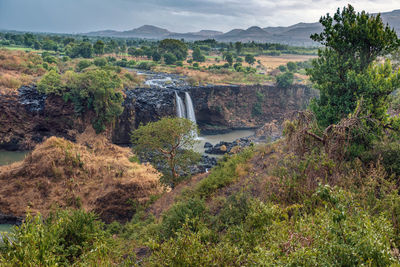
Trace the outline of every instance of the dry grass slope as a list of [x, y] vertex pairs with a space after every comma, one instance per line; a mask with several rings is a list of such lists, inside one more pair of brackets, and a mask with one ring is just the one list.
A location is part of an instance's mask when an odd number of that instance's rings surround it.
[[151, 195], [162, 193], [163, 188], [159, 183], [159, 174], [151, 165], [142, 165], [129, 160], [133, 155], [129, 148], [122, 148], [109, 143], [105, 136], [96, 136], [93, 129], [88, 129], [78, 139], [78, 145], [61, 138], [51, 137], [41, 144], [21, 162], [0, 168], [0, 212], [22, 216], [26, 213], [28, 207], [33, 213], [40, 212], [45, 215], [55, 208], [60, 207], [79, 207], [99, 213], [102, 219], [109, 222], [113, 220], [125, 221], [134, 213], [132, 202], [145, 203]]

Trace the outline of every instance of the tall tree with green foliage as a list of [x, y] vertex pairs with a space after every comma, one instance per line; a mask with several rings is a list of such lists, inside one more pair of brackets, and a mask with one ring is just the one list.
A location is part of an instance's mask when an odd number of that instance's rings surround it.
[[188, 53], [188, 49], [187, 45], [183, 42], [179, 40], [171, 39], [165, 39], [161, 41], [160, 42], [158, 47], [161, 53], [170, 53], [174, 54], [177, 59], [181, 61], [186, 59]]
[[205, 57], [201, 52], [200, 48], [197, 46], [196, 46], [193, 51], [192, 56], [194, 61], [201, 62], [205, 62], [206, 58]]
[[194, 133], [198, 130], [196, 126], [191, 120], [180, 118], [165, 117], [160, 120], [155, 122], [151, 122], [145, 125], [140, 127], [132, 133], [131, 138], [134, 152], [145, 159], [149, 159], [151, 163], [158, 167], [163, 174], [163, 182], [173, 187], [179, 182], [180, 178], [179, 172], [187, 172], [188, 167], [199, 160], [200, 155], [193, 150], [193, 147], [196, 142]]
[[328, 14], [320, 19], [323, 29], [322, 33], [312, 35], [311, 39], [326, 46], [319, 50], [319, 57], [312, 62], [312, 67], [307, 72], [316, 89], [320, 90], [320, 98], [312, 102], [311, 107], [320, 125], [325, 126], [336, 123], [354, 111], [357, 105], [357, 101], [362, 98], [365, 103], [366, 112], [371, 113], [374, 118], [381, 116], [385, 106], [385, 100], [395, 88], [384, 86], [378, 83], [376, 87], [371, 87], [376, 82], [372, 79], [380, 75], [384, 76], [387, 83], [393, 78], [393, 74], [387, 73], [386, 67], [376, 69], [373, 64], [377, 57], [386, 55], [396, 49], [399, 45], [399, 40], [395, 31], [388, 26], [383, 24], [380, 15], [372, 16], [365, 12], [356, 13], [353, 7], [350, 5], [336, 12], [333, 17]]
[[248, 64], [253, 65], [255, 62], [256, 61], [254, 56], [251, 54], [246, 54], [245, 59], [245, 60]]
[[99, 56], [100, 55], [104, 54], [104, 49], [105, 45], [103, 41], [99, 40], [93, 45], [93, 47], [94, 53]]

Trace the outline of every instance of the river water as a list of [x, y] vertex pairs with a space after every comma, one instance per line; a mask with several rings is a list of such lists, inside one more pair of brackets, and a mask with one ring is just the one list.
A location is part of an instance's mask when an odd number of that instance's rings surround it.
[[[29, 151], [8, 151], [0, 150], [0, 166], [5, 165], [6, 165], [19, 161], [23, 160], [28, 152]], [[8, 224], [0, 224], [0, 241], [1, 239], [1, 232], [9, 232], [13, 226], [14, 225]]]
[[28, 152], [26, 151], [8, 151], [0, 150], [0, 166], [5, 165], [6, 165], [19, 161], [23, 160]]

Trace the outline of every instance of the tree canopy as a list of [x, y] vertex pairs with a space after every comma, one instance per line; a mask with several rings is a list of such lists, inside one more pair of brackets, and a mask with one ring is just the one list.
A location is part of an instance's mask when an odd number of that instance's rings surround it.
[[[383, 56], [395, 50], [399, 45], [399, 40], [395, 31], [388, 26], [383, 24], [380, 15], [373, 16], [364, 12], [356, 13], [350, 4], [342, 10], [338, 9], [332, 18], [329, 14], [320, 19], [323, 29], [322, 33], [312, 35], [311, 38], [325, 46], [319, 50], [319, 57], [312, 62], [312, 67], [307, 71], [315, 88], [320, 91], [320, 98], [311, 104], [311, 108], [314, 112], [320, 125], [327, 126], [337, 122], [355, 110], [358, 101], [361, 97], [368, 103], [376, 103], [368, 108], [370, 112], [375, 113], [385, 107], [376, 105], [383, 102], [395, 88], [381, 88], [381, 85], [374, 89], [369, 85], [376, 83], [372, 79], [377, 76], [372, 73], [379, 73], [389, 80], [395, 77], [383, 68], [375, 69], [374, 62], [378, 56]], [[380, 73], [382, 71], [387, 74]]]
[[196, 126], [191, 120], [181, 118], [165, 117], [160, 120], [155, 122], [151, 122], [133, 131], [131, 137], [134, 152], [138, 154], [141, 158], [149, 159], [149, 161], [160, 169], [163, 174], [163, 182], [173, 187], [179, 182], [180, 173], [185, 173], [188, 167], [196, 162], [199, 158], [199, 154], [193, 151], [193, 147], [196, 142], [194, 133], [198, 130]]

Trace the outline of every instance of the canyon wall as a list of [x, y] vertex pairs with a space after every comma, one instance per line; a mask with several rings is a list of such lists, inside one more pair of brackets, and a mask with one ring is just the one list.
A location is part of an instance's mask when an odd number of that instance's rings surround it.
[[[282, 121], [287, 113], [295, 110], [304, 109], [312, 98], [317, 96], [316, 91], [305, 86], [295, 85], [286, 89], [273, 86], [256, 85], [246, 86], [211, 86], [176, 89], [179, 95], [183, 98], [185, 90], [190, 93], [193, 103], [199, 127], [203, 133], [216, 133], [241, 128], [257, 128], [272, 120]], [[90, 122], [90, 114], [86, 114], [83, 118], [75, 115], [73, 105], [65, 102], [58, 96], [48, 96], [37, 93], [36, 86], [22, 86], [18, 91], [18, 94], [10, 95], [0, 95], [0, 149], [15, 150], [31, 149], [45, 138], [52, 136], [62, 137], [74, 141], [77, 134], [83, 131]], [[140, 125], [151, 121], [155, 121], [165, 116], [176, 116], [175, 89], [144, 88], [137, 88], [125, 91], [124, 111], [113, 126], [112, 141], [117, 144], [128, 145], [130, 133]]]

